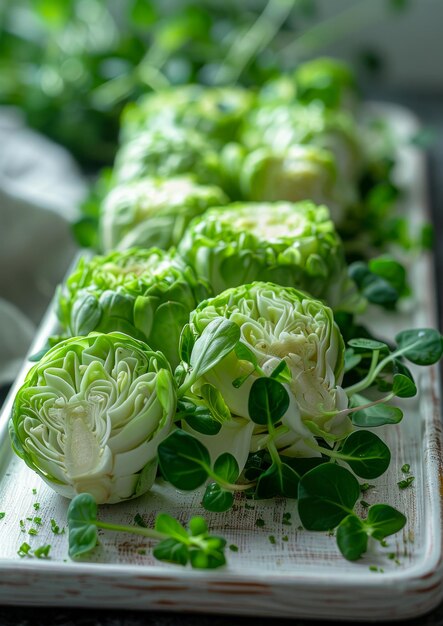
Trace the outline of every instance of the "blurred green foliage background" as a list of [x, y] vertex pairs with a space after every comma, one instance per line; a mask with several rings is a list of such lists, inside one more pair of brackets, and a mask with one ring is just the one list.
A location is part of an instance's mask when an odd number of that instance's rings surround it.
[[[29, 124], [67, 147], [88, 170], [112, 162], [116, 147], [119, 117], [124, 103], [144, 92], [173, 84], [196, 82], [207, 84], [261, 84], [282, 70], [293, 69], [298, 61], [320, 51], [323, 44], [343, 35], [343, 31], [371, 17], [374, 11], [370, 0], [361, 0], [344, 13], [324, 22], [320, 19], [316, 0], [134, 0], [0, 0], [0, 103], [21, 106]], [[386, 0], [385, 11], [402, 11], [407, 5], [406, 0]], [[365, 60], [368, 67], [377, 68], [377, 58], [369, 54]]]

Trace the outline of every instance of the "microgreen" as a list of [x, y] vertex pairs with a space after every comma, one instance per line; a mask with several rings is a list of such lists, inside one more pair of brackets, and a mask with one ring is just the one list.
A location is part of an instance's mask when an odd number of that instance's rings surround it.
[[97, 506], [95, 500], [90, 494], [85, 493], [77, 496], [71, 501], [68, 511], [69, 545], [69, 554], [72, 559], [76, 559], [88, 553], [95, 548], [98, 540], [98, 529], [136, 534], [159, 542], [153, 550], [154, 556], [159, 560], [181, 565], [185, 565], [190, 562], [193, 568], [211, 569], [225, 565], [224, 548], [227, 542], [222, 538], [209, 535], [205, 520], [200, 517], [192, 517], [186, 530], [175, 518], [163, 513], [157, 515], [154, 529], [137, 526], [125, 526], [103, 522], [97, 519]]
[[236, 324], [222, 317], [219, 317], [210, 322], [193, 344], [190, 339], [188, 330], [185, 331], [185, 337], [182, 343], [182, 355], [186, 355], [189, 360], [189, 372], [179, 390], [179, 396], [182, 397], [185, 393], [194, 383], [199, 378], [223, 359], [230, 352], [234, 350], [240, 339], [240, 329]]
[[207, 486], [202, 503], [207, 510], [215, 512], [225, 511], [233, 505], [233, 492], [251, 489], [252, 484], [237, 485], [235, 483], [239, 476], [239, 468], [235, 457], [229, 453], [224, 453], [219, 456], [212, 465], [209, 453], [206, 447], [194, 437], [182, 430], [177, 429], [160, 444], [158, 449], [159, 463], [163, 476], [178, 489], [187, 490], [193, 490], [204, 484], [209, 477], [214, 481]]
[[300, 479], [298, 510], [303, 526], [309, 530], [331, 530], [337, 527], [336, 539], [339, 548], [345, 558], [356, 561], [367, 549], [369, 535], [379, 541], [383, 541], [386, 537], [399, 531], [407, 523], [404, 515], [388, 505], [380, 504], [369, 506], [366, 519], [361, 519], [353, 512], [360, 493], [360, 487], [354, 476], [345, 468], [332, 464], [325, 464], [313, 469]]
[[403, 331], [395, 336], [397, 347], [385, 356], [385, 348], [363, 346], [368, 340], [352, 339], [353, 349], [372, 350], [371, 361], [365, 377], [362, 380], [345, 389], [349, 397], [373, 385], [378, 376], [387, 370], [388, 366], [392, 368], [393, 380], [391, 387], [392, 396], [410, 397], [416, 394], [416, 388], [411, 373], [399, 359], [402, 357], [417, 365], [424, 366], [436, 363], [441, 357], [443, 353], [443, 339], [439, 332], [433, 329], [424, 328]]
[[407, 478], [402, 480], [397, 483], [399, 488], [402, 490], [406, 489], [407, 488], [412, 485], [412, 484], [415, 480], [415, 476], [410, 476]]

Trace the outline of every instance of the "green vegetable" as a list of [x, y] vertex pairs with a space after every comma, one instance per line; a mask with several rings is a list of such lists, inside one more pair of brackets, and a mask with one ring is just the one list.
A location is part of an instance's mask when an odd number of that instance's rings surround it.
[[348, 65], [335, 59], [324, 57], [320, 57], [300, 65], [294, 73], [297, 100], [302, 103], [307, 104], [313, 101], [320, 102], [330, 109], [355, 109], [357, 97], [357, 90], [356, 81], [352, 71]]
[[58, 493], [71, 498], [77, 493], [91, 492], [99, 503], [111, 503], [135, 497], [149, 490], [155, 478], [157, 463], [157, 446], [170, 432], [176, 405], [176, 390], [169, 364], [161, 353], [152, 351], [147, 345], [121, 333], [100, 334], [94, 332], [87, 337], [75, 337], [60, 343], [49, 351], [38, 364], [31, 369], [15, 399], [10, 427], [13, 450]]
[[365, 339], [353, 339], [350, 343], [355, 349], [370, 350], [372, 354], [370, 364], [365, 377], [360, 381], [346, 388], [346, 393], [350, 396], [358, 394], [365, 389], [371, 387], [380, 376], [386, 376], [385, 372], [391, 370], [391, 383], [385, 378], [381, 379], [383, 388], [392, 392], [385, 399], [390, 399], [396, 395], [400, 397], [413, 397], [417, 390], [411, 373], [399, 359], [403, 357], [415, 364], [422, 366], [431, 365], [439, 361], [443, 354], [443, 338], [437, 330], [425, 328], [406, 330], [396, 335], [397, 348], [390, 352], [385, 344]]
[[342, 246], [326, 207], [307, 202], [293, 204], [280, 202], [272, 204], [237, 203], [224, 207], [211, 209], [191, 223], [179, 247], [180, 252], [196, 270], [198, 274], [208, 280], [216, 294], [228, 288], [256, 281], [271, 281], [284, 286], [305, 289], [313, 296], [323, 299], [332, 307], [351, 311], [360, 310], [364, 303], [358, 294], [354, 282], [348, 278]]
[[192, 174], [198, 183], [219, 185], [222, 181], [220, 158], [215, 146], [211, 146], [205, 136], [192, 129], [185, 129], [179, 126], [168, 126], [139, 134], [121, 147], [116, 156], [114, 171], [116, 181], [120, 183], [131, 181], [146, 177], [155, 177], [168, 178], [179, 175]]
[[92, 331], [108, 332], [115, 331], [123, 332], [148, 343], [153, 349], [162, 351], [174, 368], [179, 362], [178, 350], [180, 334], [188, 320], [189, 314], [202, 299], [209, 294], [205, 281], [198, 279], [192, 269], [185, 264], [177, 254], [160, 250], [156, 248], [145, 250], [135, 248], [122, 252], [114, 252], [104, 256], [96, 256], [88, 261], [82, 258], [59, 293], [59, 319], [70, 335], [85, 335]]
[[163, 128], [169, 125], [176, 125], [184, 128], [197, 130], [210, 139], [224, 144], [236, 139], [238, 130], [246, 113], [252, 108], [255, 99], [253, 91], [238, 87], [207, 87], [200, 85], [180, 86], [145, 95], [135, 103], [128, 104], [123, 113], [121, 135], [124, 141], [152, 128]]
[[244, 199], [255, 201], [280, 201], [284, 200], [295, 202], [306, 200], [310, 200], [317, 204], [326, 204], [330, 210], [334, 222], [339, 223], [342, 219], [344, 210], [353, 198], [352, 189], [344, 184], [337, 185], [337, 176], [334, 156], [329, 151], [314, 146], [294, 145], [283, 151], [277, 151], [267, 147], [261, 147], [252, 151], [244, 158], [240, 172], [240, 190]]
[[106, 251], [127, 249], [136, 246], [147, 248], [154, 246], [165, 249], [178, 244], [189, 222], [211, 206], [224, 205], [228, 199], [219, 187], [197, 185], [190, 177], [175, 177], [167, 179], [148, 178], [132, 181], [114, 187], [104, 200], [100, 222], [101, 230], [101, 247]]
[[388, 309], [394, 308], [398, 300], [403, 296], [408, 295], [409, 289], [407, 285], [405, 268], [396, 260], [386, 255], [370, 260], [368, 264], [362, 261], [356, 262], [350, 265], [349, 270], [350, 275], [358, 286], [362, 294], [369, 302], [381, 305]]
[[328, 150], [334, 155], [340, 180], [345, 182], [346, 186], [355, 181], [363, 165], [363, 158], [357, 126], [352, 116], [343, 111], [328, 110], [320, 104], [315, 102], [308, 105], [273, 102], [254, 108], [247, 119], [242, 136], [242, 140], [249, 149], [267, 145], [277, 151], [286, 150], [292, 146], [300, 144], [312, 146]]
[[[216, 435], [203, 435], [191, 430], [192, 434], [200, 439], [208, 449], [213, 460], [222, 452], [229, 451], [236, 457], [240, 470], [245, 466], [248, 451], [255, 451], [271, 437], [277, 449], [284, 449], [287, 456], [319, 456], [311, 424], [328, 431], [330, 436], [345, 437], [352, 427], [347, 411], [347, 399], [340, 386], [343, 374], [344, 356], [344, 344], [329, 308], [301, 292], [269, 283], [258, 283], [228, 290], [216, 297], [202, 303], [191, 315], [191, 327], [193, 335], [198, 338], [210, 322], [221, 318], [232, 321], [240, 330], [240, 344], [200, 378], [195, 378], [190, 398], [205, 404], [202, 392], [205, 384], [211, 385], [219, 391], [232, 416], [231, 421], [224, 422]], [[286, 365], [283, 383], [271, 377], [283, 360]], [[267, 402], [271, 411], [268, 417], [265, 410]], [[276, 430], [274, 435], [269, 431], [270, 426]]]
[[222, 538], [209, 535], [205, 520], [200, 517], [192, 517], [189, 522], [189, 530], [185, 529], [177, 520], [164, 513], [157, 515], [154, 529], [136, 526], [125, 526], [98, 521], [97, 516], [97, 505], [90, 493], [84, 493], [75, 497], [70, 504], [68, 511], [69, 545], [69, 554], [72, 559], [76, 559], [88, 553], [94, 549], [98, 541], [98, 529], [130, 533], [149, 538], [160, 542], [153, 550], [154, 556], [159, 560], [181, 565], [185, 565], [190, 562], [192, 567], [202, 569], [213, 569], [225, 565], [224, 549], [227, 542]]
[[378, 504], [369, 507], [366, 519], [362, 520], [353, 512], [360, 494], [360, 487], [357, 481], [349, 471], [338, 465], [327, 463], [311, 470], [301, 478], [299, 488], [298, 510], [303, 526], [309, 530], [327, 531], [338, 527], [336, 535], [338, 546], [344, 557], [352, 561], [360, 558], [367, 549], [368, 535], [381, 542], [388, 536], [397, 532], [403, 528], [406, 522], [405, 516], [401, 513], [388, 505]]

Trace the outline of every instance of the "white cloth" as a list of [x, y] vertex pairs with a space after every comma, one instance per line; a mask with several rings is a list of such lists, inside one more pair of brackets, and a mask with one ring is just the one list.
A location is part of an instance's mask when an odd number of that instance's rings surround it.
[[19, 113], [10, 108], [0, 108], [0, 385], [12, 382], [26, 353], [41, 318], [54, 292], [56, 286], [61, 280], [74, 256], [76, 248], [69, 226], [79, 215], [78, 206], [86, 194], [87, 186], [74, 161], [64, 149], [25, 127]]

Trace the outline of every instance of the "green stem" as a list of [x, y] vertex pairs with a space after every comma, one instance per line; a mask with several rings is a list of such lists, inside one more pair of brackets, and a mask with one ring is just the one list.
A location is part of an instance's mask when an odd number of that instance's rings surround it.
[[203, 464], [207, 472], [209, 477], [211, 478], [221, 486], [226, 491], [239, 492], [246, 491], [256, 485], [256, 481], [244, 484], [235, 484], [227, 482], [222, 479], [214, 472], [209, 468]]
[[373, 375], [376, 369], [379, 356], [380, 350], [375, 350], [372, 354], [371, 362], [369, 370], [366, 376], [360, 382], [353, 385], [345, 389], [345, 391], [348, 397], [365, 389], [371, 384], [374, 378]]
[[277, 449], [275, 444], [273, 440], [271, 439], [267, 445], [268, 450], [272, 459], [273, 463], [280, 467], [281, 464], [281, 460]]
[[99, 521], [94, 521], [95, 525], [100, 528], [117, 532], [125, 532], [140, 535], [149, 538], [157, 540], [163, 540], [169, 537], [168, 536], [153, 529], [130, 526], [121, 525], [117, 525]]
[[271, 442], [276, 438], [289, 432], [290, 432], [290, 428], [284, 425], [281, 425], [276, 429], [272, 435], [270, 434], [258, 441], [257, 445], [257, 449], [262, 449], [267, 446], [269, 442]]
[[251, 59], [268, 46], [278, 33], [282, 25], [293, 9], [295, 4], [296, 0], [269, 0], [267, 5], [254, 23], [247, 32], [243, 32], [234, 40], [233, 44], [226, 54], [224, 63], [220, 68], [215, 78], [215, 84], [235, 83], [239, 78], [246, 67], [250, 63]]
[[373, 379], [375, 379], [377, 375], [381, 372], [388, 363], [392, 361], [396, 358], [406, 353], [412, 349], [416, 346], [420, 345], [419, 341], [415, 342], [417, 343], [405, 347], [401, 349], [397, 350], [386, 357], [379, 364], [375, 370], [373, 375]]
[[358, 392], [370, 386], [372, 383], [385, 367], [396, 358], [406, 353], [415, 347], [421, 345], [418, 340], [415, 344], [409, 345], [390, 354], [382, 360], [379, 364], [374, 367], [374, 354], [377, 354], [377, 360], [378, 358], [379, 351], [374, 351], [369, 372], [363, 380], [345, 389], [348, 396]]

